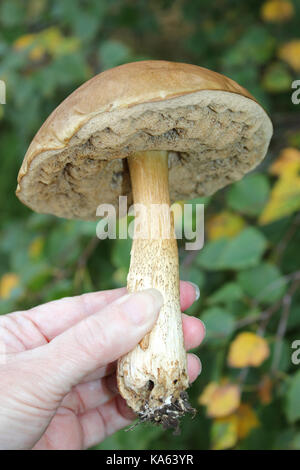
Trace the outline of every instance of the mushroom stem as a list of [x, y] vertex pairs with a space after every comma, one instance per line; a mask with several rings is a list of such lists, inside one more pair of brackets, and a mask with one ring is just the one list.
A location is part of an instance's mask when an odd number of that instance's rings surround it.
[[149, 288], [156, 288], [164, 295], [164, 302], [153, 330], [129, 353], [119, 360], [118, 369], [118, 384], [121, 395], [125, 398], [128, 404], [140, 417], [142, 421], [160, 422], [166, 427], [178, 427], [178, 418], [191, 409], [185, 391], [188, 387], [186, 355], [184, 347], [180, 304], [178, 252], [170, 203], [168, 181], [168, 151], [145, 151], [133, 155], [128, 158], [136, 217], [130, 267], [127, 282], [128, 292], [134, 292]]

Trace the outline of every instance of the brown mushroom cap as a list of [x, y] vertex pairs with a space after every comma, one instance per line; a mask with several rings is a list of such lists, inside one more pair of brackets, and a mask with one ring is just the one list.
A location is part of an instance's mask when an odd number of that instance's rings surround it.
[[265, 111], [246, 90], [227, 77], [197, 66], [163, 61], [144, 61], [123, 65], [99, 74], [81, 86], [57, 107], [37, 133], [28, 149], [18, 176], [17, 195], [21, 201], [37, 212], [48, 213], [67, 218], [95, 219], [97, 206], [102, 203], [111, 203], [117, 207], [119, 195], [127, 195], [129, 204], [132, 202], [130, 181], [126, 157], [136, 151], [151, 150], [169, 150], [169, 180], [171, 201], [209, 195], [232, 182], [238, 180], [261, 161], [266, 153], [272, 133], [272, 124]]

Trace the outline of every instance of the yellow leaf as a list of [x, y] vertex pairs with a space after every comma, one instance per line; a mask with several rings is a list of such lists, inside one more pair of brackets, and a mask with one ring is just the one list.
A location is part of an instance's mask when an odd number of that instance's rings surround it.
[[38, 61], [42, 59], [45, 54], [45, 48], [41, 45], [36, 45], [29, 53], [29, 58], [34, 61]]
[[224, 211], [210, 218], [206, 225], [206, 228], [208, 239], [213, 240], [218, 239], [222, 237], [233, 237], [239, 233], [243, 229], [245, 225], [244, 219], [240, 216], [228, 211]]
[[241, 404], [235, 412], [226, 417], [215, 419], [212, 426], [212, 448], [215, 450], [227, 449], [235, 446], [239, 440], [245, 439], [250, 433], [254, 429], [260, 426], [260, 423], [254, 410], [247, 404]]
[[218, 383], [216, 382], [211, 382], [205, 387], [198, 399], [198, 401], [201, 405], [205, 405], [205, 406], [209, 404], [212, 398], [213, 393], [217, 390], [218, 386]]
[[228, 357], [228, 363], [231, 367], [240, 368], [251, 366], [256, 367], [260, 366], [264, 360], [268, 357], [270, 352], [268, 344], [265, 339], [253, 333], [249, 332], [241, 332], [235, 339], [230, 346]]
[[227, 415], [231, 413], [239, 406], [240, 400], [240, 389], [238, 385], [230, 384], [228, 385], [220, 386], [213, 394], [210, 402], [207, 407], [207, 412], [208, 416], [217, 417], [222, 417]]
[[229, 416], [224, 418], [219, 418], [214, 420], [211, 431], [212, 437], [212, 450], [221, 450], [228, 449], [234, 447], [238, 440], [238, 426], [237, 417], [233, 414]]
[[18, 286], [19, 282], [19, 277], [17, 274], [13, 273], [6, 273], [1, 277], [0, 282], [0, 298], [5, 299], [9, 298], [13, 289]]
[[291, 148], [286, 148], [281, 153], [278, 159], [273, 164], [270, 169], [271, 173], [279, 176], [279, 180], [275, 184], [272, 189], [269, 200], [264, 209], [259, 219], [259, 224], [266, 224], [291, 214], [295, 211], [300, 209], [300, 177], [299, 173], [300, 169], [300, 153], [297, 149]]
[[44, 238], [42, 237], [36, 237], [31, 243], [28, 250], [30, 258], [34, 259], [39, 257], [43, 249], [44, 245]]
[[199, 403], [207, 406], [207, 415], [211, 417], [222, 417], [226, 416], [230, 414], [236, 409], [237, 409], [240, 403], [240, 396], [241, 394], [239, 386], [234, 384], [230, 384], [220, 385], [214, 382], [208, 384], [199, 398]]
[[259, 383], [258, 395], [260, 400], [262, 404], [267, 405], [272, 401], [272, 393], [273, 383], [270, 377], [266, 375], [262, 378], [262, 380], [260, 384]]
[[279, 48], [278, 54], [279, 58], [286, 62], [292, 68], [299, 73], [300, 69], [300, 39], [296, 39], [286, 43]]
[[285, 174], [297, 173], [300, 168], [300, 151], [292, 147], [289, 147], [282, 150], [279, 156], [273, 164], [269, 167], [269, 172], [274, 175], [281, 176]]
[[290, 1], [286, 0], [268, 0], [262, 5], [261, 12], [261, 16], [264, 21], [269, 22], [283, 22], [289, 20], [294, 14], [294, 9], [293, 5]]
[[241, 404], [235, 414], [237, 418], [237, 433], [239, 439], [243, 439], [248, 436], [253, 429], [259, 427], [260, 423], [254, 410], [247, 404]]
[[288, 178], [280, 178], [278, 182], [274, 186], [272, 190], [270, 199], [264, 209], [259, 219], [259, 222], [261, 225], [270, 223], [283, 217], [287, 216], [300, 209], [300, 177], [296, 176]]
[[20, 51], [28, 48], [29, 49], [29, 53], [28, 54], [30, 59], [35, 60], [40, 60], [46, 52], [44, 47], [40, 44], [38, 44], [39, 40], [39, 33], [37, 34], [30, 34], [24, 35], [20, 37], [15, 41], [13, 45], [16, 50], [20, 50]]
[[34, 41], [36, 37], [36, 35], [32, 34], [29, 34], [21, 36], [17, 39], [16, 39], [13, 45], [16, 50], [21, 50], [31, 46]]
[[68, 38], [64, 37], [59, 29], [55, 27], [52, 27], [47, 29], [42, 32], [40, 37], [43, 44], [46, 50], [51, 54], [55, 56], [73, 52], [78, 48], [79, 44], [79, 40], [75, 37], [70, 37]]
[[53, 56], [68, 54], [73, 52], [78, 49], [80, 43], [78, 38], [74, 37], [65, 37], [57, 27], [51, 27], [35, 34], [30, 34], [22, 36], [15, 41], [13, 46], [17, 50], [21, 50], [29, 48], [29, 57], [33, 60], [39, 60], [47, 53]]

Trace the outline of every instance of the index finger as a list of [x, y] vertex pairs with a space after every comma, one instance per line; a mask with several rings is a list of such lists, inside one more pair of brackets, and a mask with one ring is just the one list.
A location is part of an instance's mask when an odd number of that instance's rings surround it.
[[[127, 288], [120, 288], [104, 291], [87, 293], [79, 296], [69, 297], [47, 303], [33, 308], [27, 311], [18, 312], [10, 314], [9, 316], [18, 316], [30, 321], [40, 333], [40, 345], [39, 338], [32, 338], [33, 346], [31, 347], [36, 347], [50, 341], [55, 337], [85, 318], [98, 312], [114, 301], [127, 293]], [[194, 286], [190, 283], [186, 281], [180, 281], [180, 293], [181, 305], [182, 311], [186, 309], [196, 300], [197, 294]], [[27, 345], [28, 350], [31, 346]], [[24, 323], [24, 328], [26, 327], [26, 323]]]

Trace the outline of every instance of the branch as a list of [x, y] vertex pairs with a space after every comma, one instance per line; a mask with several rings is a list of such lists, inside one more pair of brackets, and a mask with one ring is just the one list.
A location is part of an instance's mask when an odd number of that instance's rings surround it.
[[293, 220], [290, 226], [285, 234], [281, 240], [278, 244], [274, 254], [275, 255], [275, 259], [277, 259], [277, 264], [280, 264], [282, 257], [287, 246], [290, 241], [293, 237], [297, 230], [300, 223], [300, 211]]
[[274, 354], [272, 363], [271, 368], [271, 373], [274, 374], [276, 373], [278, 369], [281, 356], [282, 344], [282, 340], [286, 332], [288, 320], [290, 312], [290, 309], [292, 301], [292, 297], [294, 293], [300, 284], [300, 280], [296, 279], [292, 284], [286, 295], [283, 297], [282, 304], [283, 308], [281, 317], [278, 326], [276, 334]]

